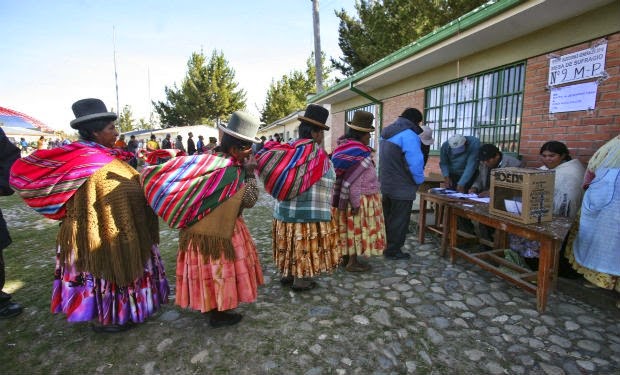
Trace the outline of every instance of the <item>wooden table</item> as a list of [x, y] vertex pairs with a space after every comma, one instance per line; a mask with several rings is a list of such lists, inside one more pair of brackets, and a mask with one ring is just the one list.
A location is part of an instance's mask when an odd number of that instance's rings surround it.
[[[554, 217], [552, 221], [540, 224], [524, 224], [489, 214], [487, 205], [471, 205], [464, 201], [456, 202], [452, 201], [446, 204], [450, 207], [450, 254], [451, 262], [455, 263], [456, 257], [460, 257], [493, 273], [524, 289], [536, 294], [538, 311], [542, 313], [545, 311], [548, 294], [556, 289], [559, 255], [560, 249], [563, 241], [569, 231], [572, 224], [572, 219], [561, 217]], [[503, 256], [503, 249], [471, 253], [458, 248], [456, 226], [458, 216], [481, 222], [480, 223], [497, 229], [496, 237], [501, 238], [499, 247], [506, 247], [506, 234], [512, 234], [540, 242], [539, 268], [537, 272], [528, 270], [505, 260]], [[501, 266], [513, 272], [508, 272], [500, 268]]]
[[[428, 192], [419, 192], [419, 218], [418, 222], [419, 228], [419, 235], [418, 239], [420, 244], [424, 244], [426, 231], [428, 230], [439, 235], [441, 239], [440, 252], [440, 256], [445, 256], [448, 245], [450, 222], [449, 224], [450, 210], [447, 203], [452, 202], [463, 202], [463, 200], [454, 198], [441, 194], [436, 194]], [[435, 221], [433, 225], [428, 225], [426, 219], [428, 207], [428, 203], [434, 206]], [[463, 238], [470, 240], [477, 239], [477, 237], [462, 231], [458, 231], [458, 235]], [[485, 204], [472, 201], [467, 201], [472, 204]]]

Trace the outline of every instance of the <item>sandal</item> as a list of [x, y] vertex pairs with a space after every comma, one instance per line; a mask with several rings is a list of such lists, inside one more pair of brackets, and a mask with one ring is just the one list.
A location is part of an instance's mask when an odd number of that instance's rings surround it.
[[294, 285], [296, 284], [291, 285], [291, 290], [296, 291], [294, 292], [308, 291], [313, 289], [317, 287], [317, 283], [315, 281], [311, 281], [306, 285]]
[[369, 264], [365, 263], [359, 263], [349, 266], [348, 264], [344, 269], [348, 272], [367, 272], [371, 270], [371, 266]]

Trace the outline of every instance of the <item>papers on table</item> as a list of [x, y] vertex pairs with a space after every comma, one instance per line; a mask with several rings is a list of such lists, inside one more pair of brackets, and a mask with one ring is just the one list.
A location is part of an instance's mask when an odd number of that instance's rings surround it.
[[479, 198], [477, 194], [460, 193], [456, 191], [448, 189], [440, 188], [433, 188], [429, 190], [431, 193], [441, 195], [455, 199], [467, 199], [479, 202], [486, 203], [490, 203], [490, 198], [488, 197], [483, 198]]

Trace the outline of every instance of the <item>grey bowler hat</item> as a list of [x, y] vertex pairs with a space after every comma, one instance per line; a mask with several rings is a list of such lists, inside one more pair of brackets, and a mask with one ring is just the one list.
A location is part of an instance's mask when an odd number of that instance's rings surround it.
[[261, 143], [260, 139], [256, 137], [257, 132], [261, 122], [258, 119], [246, 112], [240, 111], [235, 111], [231, 116], [230, 120], [226, 126], [222, 125], [218, 126], [222, 131], [236, 138], [255, 143]]

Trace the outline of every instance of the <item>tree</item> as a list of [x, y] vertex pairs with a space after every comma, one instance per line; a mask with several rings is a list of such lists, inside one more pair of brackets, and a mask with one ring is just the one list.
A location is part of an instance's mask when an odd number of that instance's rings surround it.
[[165, 86], [166, 102], [153, 102], [154, 107], [159, 116], [163, 127], [184, 126], [199, 124], [214, 124], [227, 118], [232, 112], [245, 108], [245, 91], [238, 88], [238, 84], [235, 80], [235, 72], [229, 65], [223, 54], [214, 50], [208, 62], [203, 53], [193, 53], [187, 64], [188, 68], [187, 73], [179, 88], [175, 84], [170, 88]]
[[135, 128], [133, 123], [131, 107], [129, 105], [125, 105], [122, 111], [119, 116], [118, 122], [119, 126], [119, 132], [121, 133], [125, 133], [134, 130]]
[[[305, 72], [295, 70], [283, 76], [276, 82], [272, 81], [269, 87], [266, 95], [265, 104], [261, 112], [261, 121], [268, 124], [273, 122], [305, 107], [307, 95], [316, 91], [316, 79], [315, 75], [316, 69], [314, 65], [314, 52], [306, 61], [306, 68]], [[332, 69], [325, 64], [326, 57], [323, 54], [322, 59], [323, 65], [323, 82], [328, 85], [332, 83], [327, 81]]]
[[384, 57], [485, 3], [488, 0], [385, 0], [381, 1], [365, 0], [360, 0], [355, 6], [359, 19], [352, 17], [344, 9], [335, 12], [340, 21], [339, 30], [339, 45], [343, 55], [338, 59], [330, 58], [333, 67], [346, 76], [350, 76]]

